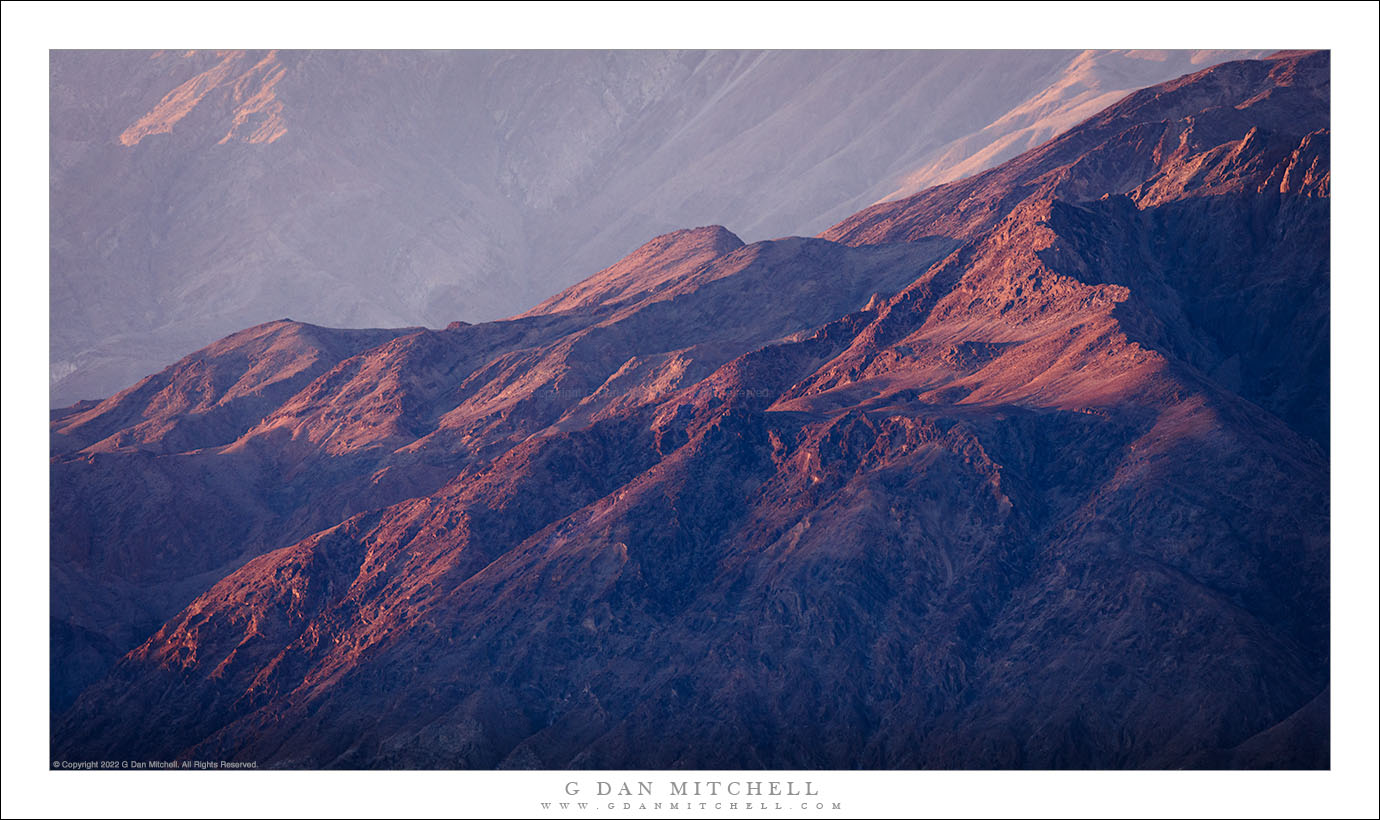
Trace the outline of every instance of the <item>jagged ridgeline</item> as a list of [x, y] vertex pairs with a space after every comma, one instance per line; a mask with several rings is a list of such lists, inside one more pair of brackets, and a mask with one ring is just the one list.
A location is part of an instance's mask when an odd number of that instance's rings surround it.
[[334, 327], [434, 327], [508, 317], [540, 302], [658, 234], [681, 227], [720, 222], [753, 239], [817, 233], [861, 208], [991, 167], [1057, 135], [1132, 91], [1225, 60], [1263, 57], [1265, 51], [839, 50], [263, 50], [199, 51], [53, 50], [50, 63], [50, 407], [105, 397], [225, 335], [282, 315]]
[[745, 244], [721, 226], [673, 232], [514, 319], [442, 329], [335, 330], [284, 320], [237, 333], [108, 399], [57, 412], [52, 422], [53, 751], [57, 758], [258, 761], [260, 767], [923, 768], [1327, 767], [1329, 744], [1329, 57], [1314, 51], [1223, 64], [1138, 92], [998, 168], [861, 211], [818, 236]]

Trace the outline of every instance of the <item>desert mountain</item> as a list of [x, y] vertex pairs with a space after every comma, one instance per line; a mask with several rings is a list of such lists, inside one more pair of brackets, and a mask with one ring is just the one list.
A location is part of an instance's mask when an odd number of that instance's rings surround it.
[[[820, 235], [746, 243], [720, 226], [674, 231], [516, 318], [434, 330], [336, 331], [286, 321], [245, 330], [102, 403], [59, 412], [53, 422], [54, 757], [253, 760], [275, 767], [945, 768], [1327, 767], [1329, 670], [1328, 321], [1329, 62], [1327, 53], [1290, 53], [1220, 65], [1134, 93], [1053, 139], [986, 172], [857, 212]], [[272, 134], [271, 118], [251, 112], [233, 133]]]
[[909, 184], [933, 184], [979, 170], [1045, 140], [1132, 90], [1244, 52], [429, 52], [56, 52], [51, 57], [51, 395], [54, 406], [106, 396], [223, 335], [285, 315], [324, 326], [444, 326], [453, 320], [490, 320], [520, 312], [659, 233], [691, 225], [725, 222], [750, 239], [812, 234]]

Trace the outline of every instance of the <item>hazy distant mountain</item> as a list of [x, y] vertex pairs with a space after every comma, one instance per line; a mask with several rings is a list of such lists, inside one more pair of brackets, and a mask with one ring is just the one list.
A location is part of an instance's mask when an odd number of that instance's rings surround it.
[[440, 326], [512, 315], [624, 255], [647, 237], [687, 225], [725, 224], [748, 241], [816, 231], [882, 198], [980, 170], [1048, 138], [1129, 91], [1244, 52], [503, 52], [101, 52], [54, 52], [51, 61], [52, 206], [51, 399], [55, 406], [107, 396], [192, 350], [242, 327], [287, 316], [333, 326]]
[[[1134, 93], [1057, 137], [986, 172], [857, 212], [817, 236], [746, 243], [722, 226], [678, 229], [513, 319], [429, 330], [337, 331], [283, 319], [237, 333], [106, 400], [57, 414], [52, 423], [53, 754], [56, 759], [251, 759], [266, 767], [956, 768], [1327, 767], [1330, 688], [1328, 383], [1330, 65], [1326, 52], [1226, 63]], [[244, 128], [268, 140], [279, 131], [272, 106], [246, 88]]]

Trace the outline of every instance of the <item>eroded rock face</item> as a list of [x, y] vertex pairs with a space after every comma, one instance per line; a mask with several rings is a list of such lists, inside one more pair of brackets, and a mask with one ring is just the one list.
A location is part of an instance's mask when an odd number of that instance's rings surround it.
[[1310, 52], [1223, 65], [1139, 92], [1051, 142], [987, 173], [859, 213], [817, 238], [750, 243], [714, 226], [669, 234], [518, 318], [435, 331], [341, 332], [287, 324], [247, 330], [100, 405], [54, 419], [54, 755], [80, 757], [245, 759], [280, 767], [850, 768], [855, 767], [1325, 767], [1328, 763], [1328, 55]]

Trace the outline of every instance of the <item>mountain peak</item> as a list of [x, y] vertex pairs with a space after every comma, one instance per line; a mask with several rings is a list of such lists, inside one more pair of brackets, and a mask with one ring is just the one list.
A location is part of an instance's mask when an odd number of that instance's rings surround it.
[[155, 452], [181, 452], [229, 443], [246, 430], [250, 424], [343, 359], [412, 330], [346, 330], [326, 328], [282, 318], [254, 326], [217, 341], [103, 401], [92, 404], [80, 404], [58, 413], [52, 422], [54, 453], [140, 449]]
[[[1291, 52], [1266, 60], [1243, 60], [1219, 64], [1133, 93], [1053, 139], [1004, 164], [962, 180], [929, 188], [907, 198], [875, 204], [819, 234], [822, 238], [854, 245], [909, 241], [936, 233], [965, 240], [991, 229], [1023, 202], [1056, 197], [1075, 202], [1154, 188], [1158, 203], [1173, 197], [1252, 188], [1265, 182], [1276, 165], [1287, 160], [1307, 136], [1329, 127], [1330, 56], [1325, 52]], [[1218, 186], [1201, 188], [1197, 169], [1230, 161], [1232, 169], [1217, 176]], [[1172, 194], [1156, 181], [1190, 166]], [[1251, 131], [1271, 132], [1273, 140], [1256, 139]], [[1242, 145], [1251, 149], [1243, 159]]]
[[288, 71], [275, 50], [261, 56], [243, 51], [225, 51], [202, 55], [189, 51], [176, 56], [157, 51], [150, 60], [180, 60], [204, 69], [172, 89], [150, 110], [125, 129], [117, 139], [122, 146], [133, 147], [149, 136], [172, 133], [176, 125], [209, 99], [215, 100], [215, 115], [226, 130], [218, 145], [234, 141], [252, 144], [274, 142], [286, 133], [282, 102], [276, 97], [275, 87]]
[[744, 247], [741, 239], [720, 224], [689, 229], [683, 229], [660, 235], [645, 243], [618, 262], [536, 306], [522, 315], [535, 316], [579, 309], [587, 309], [627, 302], [637, 297], [651, 295], [693, 272], [713, 260]]

